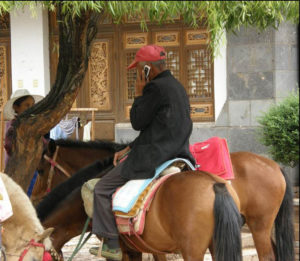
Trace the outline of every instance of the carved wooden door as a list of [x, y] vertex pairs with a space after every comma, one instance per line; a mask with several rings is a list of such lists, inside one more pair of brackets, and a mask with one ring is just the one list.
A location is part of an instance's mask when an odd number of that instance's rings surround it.
[[[3, 106], [8, 99], [11, 92], [11, 58], [10, 35], [10, 25], [9, 14], [4, 15], [0, 17], [0, 108], [2, 109]], [[0, 171], [2, 171], [4, 167], [4, 148], [3, 150], [4, 138], [5, 124], [3, 120], [0, 125], [0, 164]], [[2, 111], [1, 109], [0, 114], [2, 120], [3, 118]]]
[[[213, 70], [213, 63], [208, 46], [209, 42], [208, 31], [203, 27], [196, 30], [187, 27], [178, 19], [174, 24], [156, 25], [148, 25], [148, 31], [142, 31], [138, 20], [127, 21], [119, 25], [114, 25], [109, 18], [105, 18], [98, 24], [98, 32], [92, 44], [89, 66], [82, 87], [74, 105], [78, 107], [97, 108], [95, 130], [95, 138], [114, 140], [115, 124], [129, 122], [129, 113], [134, 97], [134, 89], [136, 77], [136, 70], [127, 70], [128, 65], [133, 61], [137, 50], [141, 47], [148, 44], [157, 44], [165, 47], [167, 54], [167, 66], [175, 77], [184, 85], [189, 96], [191, 104], [191, 116], [194, 121], [214, 121]], [[55, 18], [50, 16], [50, 26], [51, 74], [51, 81], [54, 82], [58, 53], [58, 33]], [[89, 115], [80, 115], [84, 124], [91, 119]]]
[[[115, 92], [116, 78], [116, 74], [114, 64], [115, 55], [114, 40], [115, 42], [114, 35], [112, 28], [109, 28], [108, 32], [99, 32], [92, 44], [88, 68], [79, 93], [73, 105], [73, 108], [95, 108], [99, 110], [95, 113], [95, 138], [101, 139], [114, 140], [114, 128], [116, 116], [116, 96]], [[54, 83], [55, 79], [58, 61], [59, 42], [58, 39], [58, 29], [56, 21], [55, 14], [51, 13], [49, 15], [50, 26], [49, 30], [50, 34], [50, 65], [51, 85]], [[80, 117], [82, 126], [83, 126], [93, 119], [91, 113], [83, 112], [69, 112], [68, 117], [76, 116]], [[101, 24], [106, 23], [103, 20]]]

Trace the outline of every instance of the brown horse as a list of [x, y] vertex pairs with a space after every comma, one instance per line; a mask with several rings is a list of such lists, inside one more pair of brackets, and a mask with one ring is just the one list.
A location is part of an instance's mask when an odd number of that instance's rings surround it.
[[47, 193], [47, 188], [52, 189], [56, 186], [64, 181], [80, 169], [88, 165], [97, 160], [102, 160], [105, 158], [113, 156], [116, 151], [123, 149], [126, 145], [105, 141], [95, 141], [85, 142], [73, 140], [60, 140], [50, 140], [48, 144], [46, 144], [41, 160], [37, 169], [39, 174], [37, 178], [36, 183], [32, 192], [31, 199], [35, 206]]
[[[228, 183], [221, 179], [210, 174], [200, 172], [186, 171], [174, 175], [168, 178], [166, 182], [162, 184], [155, 196], [147, 213], [144, 232], [141, 236], [146, 243], [142, 244], [132, 236], [123, 238], [123, 242], [128, 246], [124, 252], [124, 259], [129, 258], [131, 261], [133, 256], [138, 257], [140, 261], [141, 255], [136, 252], [146, 252], [155, 253], [163, 252], [167, 253], [180, 252], [185, 260], [203, 260], [207, 248], [213, 246], [215, 259], [221, 261], [229, 260], [236, 261], [241, 260], [241, 240], [240, 236], [241, 220], [239, 209], [239, 200], [234, 190]], [[85, 212], [83, 208], [78, 187], [65, 199], [57, 205], [58, 201], [56, 196], [51, 199], [55, 189], [40, 203], [37, 209], [42, 222], [45, 227], [52, 226], [59, 227], [63, 227], [66, 235], [70, 226], [79, 228], [78, 223], [81, 223], [81, 228], [85, 220]], [[63, 243], [58, 241], [57, 231], [54, 231], [53, 236], [54, 247], [59, 251]], [[49, 214], [49, 200], [56, 206], [46, 218], [42, 212], [46, 209]], [[65, 184], [61, 184], [61, 188], [70, 187]], [[138, 248], [138, 250], [131, 244], [132, 240]], [[81, 233], [78, 228], [77, 233]]]
[[[275, 260], [275, 255], [277, 260], [286, 261], [294, 261], [294, 253], [293, 242], [294, 238], [293, 223], [293, 196], [291, 188], [287, 178], [283, 175], [278, 164], [272, 160], [266, 158], [249, 152], [236, 152], [231, 154], [231, 159], [235, 176], [232, 184], [240, 199], [241, 205], [241, 213], [252, 233], [259, 258], [259, 260]], [[273, 250], [275, 246], [272, 242], [271, 237], [271, 232], [275, 220], [276, 243], [275, 254]], [[77, 155], [76, 142], [72, 142], [72, 147], [69, 146], [69, 155]], [[49, 169], [49, 163], [41, 160], [40, 170]], [[54, 149], [50, 150], [44, 152], [52, 157]], [[60, 162], [64, 167], [64, 153], [60, 158]], [[45, 170], [43, 179], [47, 181], [47, 175]], [[82, 144], [80, 144], [82, 152], [84, 150]], [[92, 148], [85, 148], [86, 151]], [[89, 146], [93, 146], [91, 142]]]

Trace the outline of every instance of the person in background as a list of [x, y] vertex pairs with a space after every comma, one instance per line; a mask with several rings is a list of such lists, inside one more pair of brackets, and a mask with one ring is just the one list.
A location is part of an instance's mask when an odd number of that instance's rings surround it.
[[[12, 140], [14, 133], [13, 123], [16, 119], [16, 117], [32, 106], [37, 102], [44, 98], [43, 96], [31, 94], [27, 89], [18, 89], [12, 94], [10, 99], [6, 103], [3, 111], [5, 120], [9, 120], [6, 125], [5, 140], [4, 146], [5, 150], [5, 166], [8, 160], [12, 153]], [[30, 185], [28, 193], [32, 194], [31, 193], [32, 188], [32, 184]], [[35, 181], [36, 173], [33, 178], [32, 182]]]

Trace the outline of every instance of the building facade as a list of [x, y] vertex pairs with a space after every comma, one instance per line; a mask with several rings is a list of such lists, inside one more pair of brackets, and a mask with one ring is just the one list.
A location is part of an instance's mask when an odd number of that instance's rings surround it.
[[[78, 108], [96, 108], [95, 119], [95, 138], [114, 140], [118, 142], [126, 142], [135, 138], [138, 133], [132, 129], [129, 120], [129, 113], [134, 95], [135, 71], [127, 71], [126, 67], [134, 58], [135, 52], [142, 46], [148, 44], [156, 44], [164, 46], [167, 52], [167, 64], [173, 74], [185, 87], [191, 101], [191, 113], [194, 125], [190, 143], [203, 141], [213, 136], [219, 136], [227, 139], [230, 151], [239, 151], [244, 150], [266, 155], [267, 149], [258, 142], [256, 131], [258, 126], [257, 117], [267, 110], [271, 104], [277, 103], [298, 87], [299, 80], [298, 39], [298, 26], [286, 23], [282, 24], [277, 31], [271, 27], [261, 33], [252, 28], [243, 28], [236, 34], [224, 34], [224, 42], [220, 49], [220, 55], [212, 59], [208, 48], [209, 38], [208, 29], [201, 25], [198, 29], [190, 28], [183, 24], [179, 17], [175, 22], [162, 25], [150, 25], [148, 31], [141, 31], [138, 19], [125, 20], [121, 25], [116, 25], [107, 17], [103, 17], [98, 25], [98, 32], [92, 45], [89, 66], [78, 96], [73, 107]], [[59, 51], [57, 22], [53, 13], [38, 9], [35, 18], [27, 9], [23, 11], [17, 11], [0, 18], [0, 79], [1, 83], [0, 98], [0, 107], [4, 104], [12, 92], [19, 88], [28, 88], [35, 94], [47, 95], [55, 79]], [[91, 119], [91, 115], [78, 115], [85, 123]], [[291, 174], [297, 176], [298, 169], [287, 169]]]

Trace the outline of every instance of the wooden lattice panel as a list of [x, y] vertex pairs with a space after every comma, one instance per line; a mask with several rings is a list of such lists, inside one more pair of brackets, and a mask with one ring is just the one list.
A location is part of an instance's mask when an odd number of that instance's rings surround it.
[[209, 103], [207, 104], [191, 104], [191, 117], [194, 118], [213, 118], [213, 104]]
[[138, 49], [142, 47], [143, 46], [148, 44], [148, 33], [125, 33], [124, 36], [124, 48], [127, 49]]
[[198, 49], [188, 50], [187, 55], [188, 53], [188, 65], [187, 63], [188, 71], [188, 89], [187, 91], [190, 98], [205, 99], [213, 97], [212, 82], [212, 66], [209, 53], [207, 47], [202, 49]]
[[4, 46], [0, 46], [0, 86], [1, 84], [0, 91], [0, 108], [2, 108], [2, 107], [7, 100], [7, 71], [6, 52], [6, 47]]
[[193, 45], [204, 44], [208, 44], [209, 42], [209, 33], [207, 30], [201, 29], [203, 30], [187, 30], [186, 33], [186, 38], [185, 36], [186, 41], [186, 45]]
[[167, 54], [166, 63], [166, 67], [170, 70], [174, 77], [178, 80], [180, 80], [180, 67], [179, 54], [179, 50], [166, 50]]
[[127, 105], [129, 106], [125, 106], [125, 117], [126, 119], [130, 119], [130, 112], [132, 105]]
[[111, 97], [111, 87], [109, 75], [108, 57], [109, 49], [109, 43], [106, 41], [98, 41], [93, 43], [91, 50], [91, 54], [89, 64], [89, 74], [90, 96], [90, 107], [98, 108], [103, 111], [111, 110], [112, 106]]
[[133, 52], [127, 52], [126, 55], [126, 68], [124, 68], [127, 72], [126, 71], [127, 81], [127, 86], [126, 90], [127, 90], [126, 96], [126, 100], [133, 100], [135, 95], [135, 84], [137, 75], [136, 70], [136, 68], [135, 68], [128, 70], [127, 69], [128, 66], [134, 61], [135, 57], [136, 51], [131, 51]]
[[179, 44], [179, 32], [158, 32], [156, 33], [155, 34], [155, 44], [161, 46], [178, 46]]

